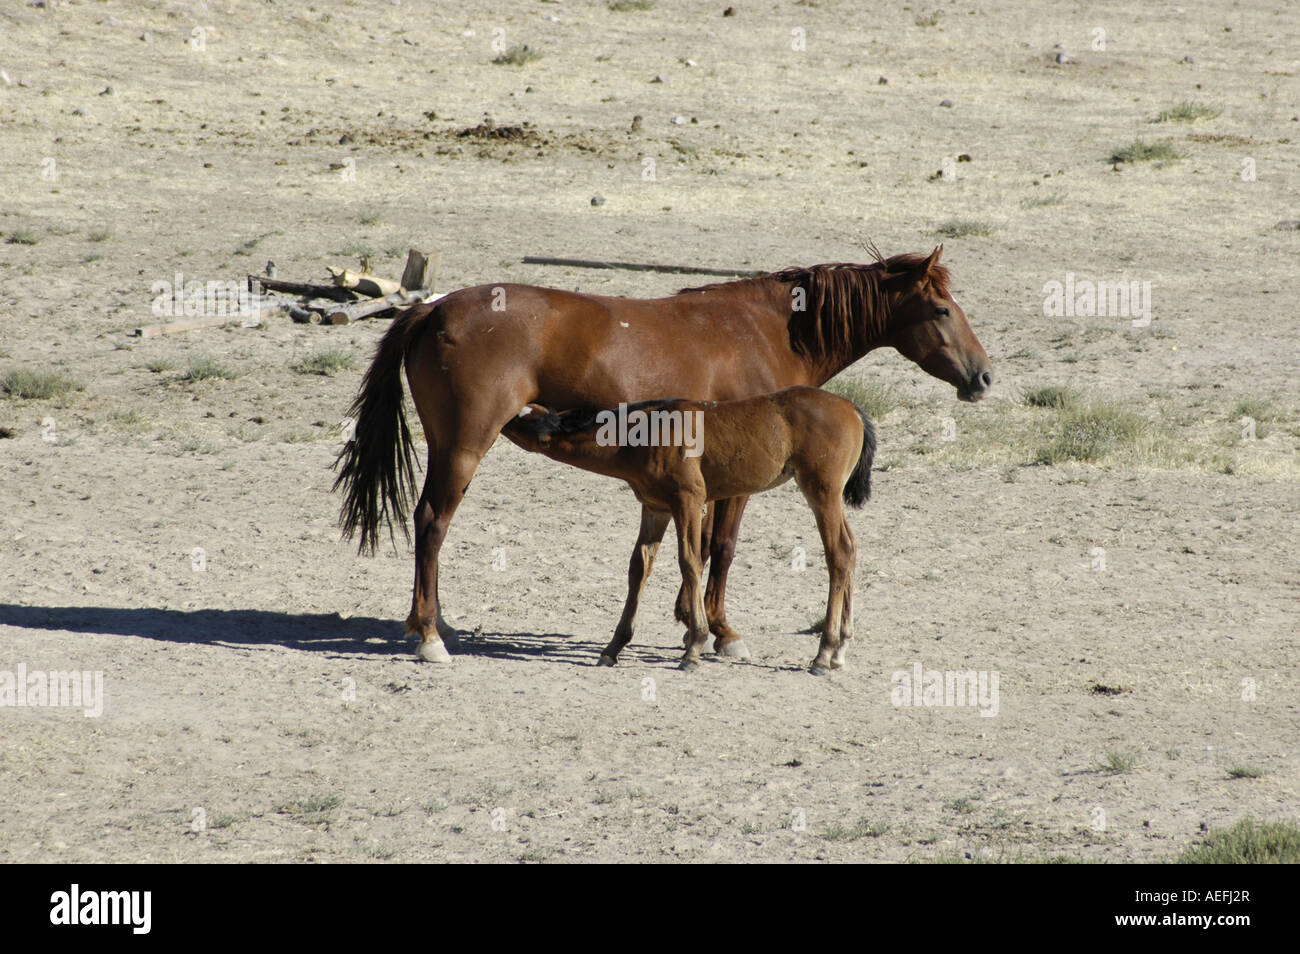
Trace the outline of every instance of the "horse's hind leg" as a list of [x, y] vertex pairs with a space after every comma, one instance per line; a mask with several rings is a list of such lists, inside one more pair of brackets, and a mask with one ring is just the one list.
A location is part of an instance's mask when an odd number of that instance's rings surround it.
[[454, 635], [454, 631], [441, 618], [438, 593], [439, 555], [451, 521], [487, 447], [481, 449], [463, 447], [444, 452], [431, 448], [424, 487], [414, 512], [415, 532], [415, 579], [411, 610], [406, 622], [407, 633], [421, 637], [416, 656], [423, 661], [445, 662], [451, 659], [441, 637]]
[[715, 635], [714, 650], [719, 654], [739, 658], [748, 658], [750, 653], [740, 633], [731, 627], [726, 618], [725, 604], [727, 576], [734, 557], [740, 524], [749, 497], [737, 497], [717, 502], [712, 538], [710, 542], [710, 567], [705, 603], [710, 631]]
[[628, 593], [624, 609], [612, 640], [600, 656], [598, 664], [604, 666], [613, 666], [621, 652], [632, 639], [639, 600], [646, 580], [650, 574], [656, 554], [670, 519], [670, 514], [651, 510], [643, 505], [639, 535], [630, 560], [628, 576]]
[[843, 538], [847, 539], [849, 549], [847, 563], [846, 578], [842, 596], [842, 610], [839, 641], [831, 659], [831, 669], [845, 668], [846, 664], [845, 651], [847, 643], [853, 636], [853, 605], [856, 563], [856, 544], [854, 536], [846, 518], [845, 517], [841, 533]]
[[[815, 512], [828, 566], [829, 582], [826, 621], [818, 652], [809, 669], [815, 675], [823, 675], [831, 670], [845, 666], [844, 643], [851, 635], [851, 593], [855, 563], [855, 543], [838, 496], [825, 493], [804, 492]], [[848, 626], [846, 630], [846, 608]]]

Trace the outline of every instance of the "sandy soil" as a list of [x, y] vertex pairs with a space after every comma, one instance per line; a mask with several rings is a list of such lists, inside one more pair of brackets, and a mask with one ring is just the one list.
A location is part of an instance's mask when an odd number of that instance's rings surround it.
[[[0, 859], [8, 861], [702, 861], [1026, 859], [1161, 860], [1240, 816], [1294, 820], [1297, 801], [1297, 458], [1295, 229], [1300, 129], [1300, 9], [1276, 2], [1088, 8], [1056, 2], [884, 6], [869, 16], [847, 1], [671, 5], [620, 13], [604, 4], [133, 2], [10, 5], [0, 16], [0, 368], [58, 370], [83, 386], [48, 401], [0, 397], [0, 670], [103, 672], [103, 715], [62, 707], [0, 707]], [[525, 253], [759, 267], [861, 259], [868, 236], [888, 254], [945, 244], [957, 294], [995, 364], [997, 396], [972, 408], [893, 352], [872, 354], [848, 375], [889, 389], [873, 501], [858, 514], [858, 632], [847, 671], [819, 681], [807, 675], [826, 581], [812, 513], [789, 486], [750, 501], [729, 591], [729, 613], [755, 655], [679, 674], [672, 560], [652, 577], [635, 643], [613, 671], [593, 667], [620, 611], [638, 507], [622, 486], [498, 444], [482, 465], [444, 551], [443, 595], [452, 621], [472, 633], [452, 666], [417, 665], [402, 637], [412, 565], [404, 545], [361, 559], [338, 536], [331, 470], [346, 409], [385, 321], [330, 328], [275, 322], [139, 342], [156, 281], [237, 279], [274, 259], [281, 276], [310, 279], [368, 253], [377, 271], [398, 273], [408, 245], [444, 252], [440, 290], [506, 279], [640, 297], [699, 282], [671, 276], [522, 266]], [[1095, 463], [1032, 464], [1055, 419], [1022, 397], [1046, 384], [1113, 401], [1149, 422], [1151, 437]], [[1043, 285], [1066, 276], [1152, 282], [1153, 322], [1044, 316]], [[998, 706], [895, 706], [895, 674], [915, 667], [998, 675]], [[1112, 164], [1111, 151], [1139, 137], [1176, 146], [1175, 161]], [[297, 373], [301, 358], [326, 347], [356, 358], [334, 377]], [[524, 66], [493, 65], [495, 29], [543, 54]], [[1186, 99], [1220, 108], [1218, 117], [1152, 125], [1150, 118]], [[187, 381], [196, 357], [218, 359], [236, 378]], [[514, 140], [458, 135], [486, 119], [523, 130]], [[950, 219], [982, 221], [989, 235], [939, 236]], [[1257, 440], [1242, 440], [1240, 416], [1257, 407]]]

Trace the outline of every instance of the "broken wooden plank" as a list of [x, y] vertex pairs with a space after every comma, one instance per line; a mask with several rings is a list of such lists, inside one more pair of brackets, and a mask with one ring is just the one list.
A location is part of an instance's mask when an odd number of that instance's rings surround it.
[[324, 319], [325, 324], [345, 324], [381, 314], [393, 309], [411, 306], [428, 301], [435, 301], [444, 296], [431, 296], [429, 289], [419, 289], [411, 293], [399, 293], [368, 301], [355, 302], [339, 306], [325, 312]]
[[249, 322], [249, 326], [256, 326], [259, 320], [259, 315], [246, 315], [235, 314], [231, 315], [215, 316], [180, 320], [173, 322], [134, 328], [133, 335], [142, 338], [149, 338], [239, 323]]
[[308, 309], [295, 304], [291, 304], [285, 309], [292, 320], [296, 323], [320, 324], [322, 320], [322, 312]]
[[566, 258], [543, 256], [525, 256], [522, 260], [524, 264], [537, 264], [587, 268], [610, 269], [667, 273], [710, 275], [729, 277], [758, 277], [772, 274], [767, 270], [717, 269], [708, 267], [654, 264]]
[[248, 279], [248, 290], [257, 293], [260, 289], [256, 286], [272, 291], [283, 292], [304, 297], [324, 297], [336, 302], [357, 300], [351, 290], [334, 285], [292, 282], [249, 274]]
[[370, 297], [381, 297], [400, 292], [400, 285], [395, 281], [368, 274], [359, 274], [346, 269], [339, 269], [335, 267], [328, 268], [336, 285]]

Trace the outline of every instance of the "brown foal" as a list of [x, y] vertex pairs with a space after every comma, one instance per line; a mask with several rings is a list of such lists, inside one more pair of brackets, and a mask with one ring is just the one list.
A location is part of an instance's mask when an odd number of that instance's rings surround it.
[[874, 429], [866, 414], [849, 401], [814, 387], [795, 387], [771, 394], [730, 402], [694, 402], [673, 399], [643, 402], [616, 410], [556, 412], [532, 403], [503, 428], [503, 434], [521, 447], [589, 471], [625, 480], [642, 504], [641, 529], [630, 561], [627, 599], [617, 629], [598, 662], [611, 667], [633, 635], [639, 599], [670, 517], [676, 525], [680, 566], [687, 605], [686, 650], [679, 668], [696, 669], [710, 630], [702, 590], [701, 514], [706, 502], [761, 493], [793, 479], [814, 511], [828, 566], [829, 588], [825, 626], [810, 672], [820, 675], [845, 665], [845, 643], [851, 638], [855, 541], [841, 501], [858, 508], [870, 496], [870, 473], [875, 450]]
[[[937, 248], [929, 255], [900, 255], [865, 265], [833, 264], [788, 269], [767, 276], [691, 289], [663, 299], [623, 299], [511, 284], [485, 285], [459, 290], [434, 303], [411, 307], [394, 321], [380, 343], [352, 409], [356, 434], [340, 454], [341, 521], [345, 534], [359, 533], [362, 551], [374, 551], [384, 525], [404, 524], [416, 479], [411, 461], [415, 450], [404, 412], [403, 368], [427, 443], [427, 469], [414, 510], [415, 576], [407, 632], [421, 637], [417, 657], [431, 662], [451, 659], [443, 644], [457, 633], [444, 619], [438, 596], [439, 554], [452, 519], [481, 460], [509, 420], [528, 402], [559, 408], [608, 407], [673, 393], [694, 400], [731, 401], [798, 385], [820, 385], [877, 347], [893, 347], [932, 375], [953, 385], [962, 401], [980, 400], [993, 384], [988, 357], [949, 291], [949, 276]], [[715, 502], [709, 543], [710, 571], [705, 607], [717, 652], [739, 656], [748, 654], [740, 634], [726, 622], [725, 583], [746, 498], [742, 495]]]

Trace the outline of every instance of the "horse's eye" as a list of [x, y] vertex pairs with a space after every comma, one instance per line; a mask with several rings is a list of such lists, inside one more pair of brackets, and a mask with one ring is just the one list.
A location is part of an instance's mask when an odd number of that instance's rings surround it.
[[951, 314], [947, 307], [936, 307], [935, 313], [937, 317], [947, 317]]

